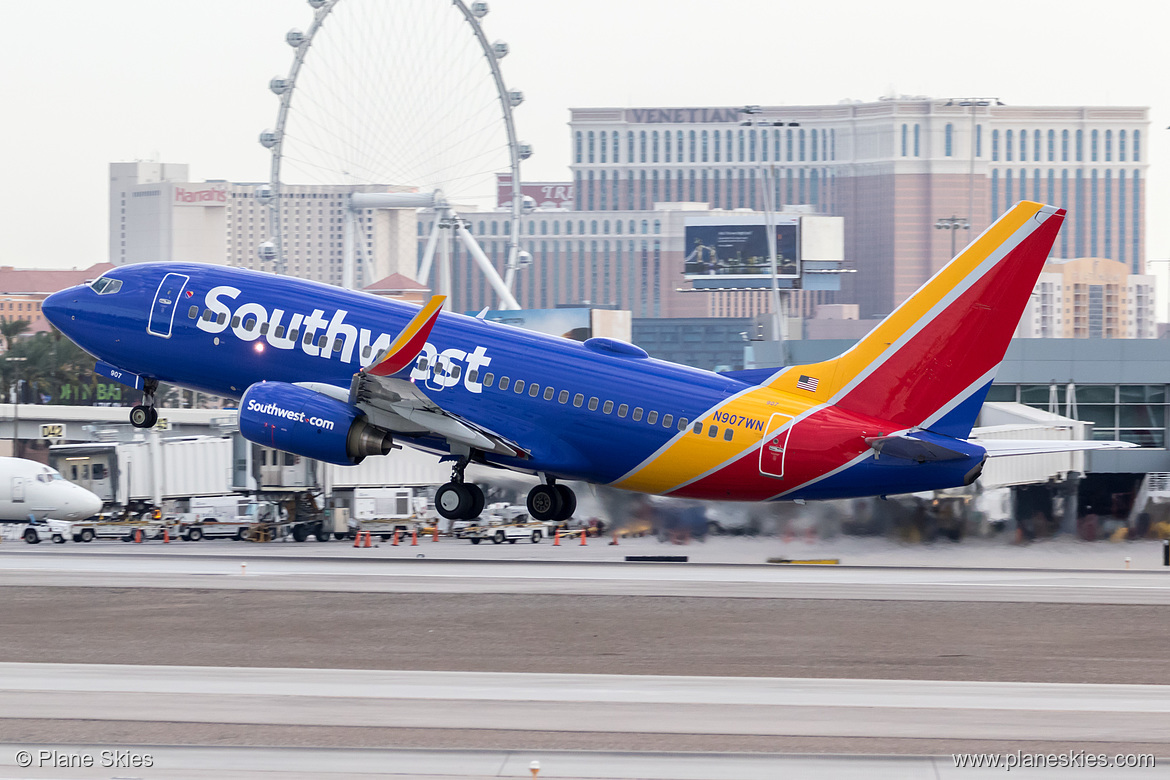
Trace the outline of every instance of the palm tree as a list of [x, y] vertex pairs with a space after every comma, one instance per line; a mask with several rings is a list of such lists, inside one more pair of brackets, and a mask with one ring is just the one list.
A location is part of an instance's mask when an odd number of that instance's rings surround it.
[[6, 350], [12, 350], [14, 339], [28, 330], [30, 323], [28, 320], [20, 319], [8, 321], [0, 322], [0, 333], [6, 341]]

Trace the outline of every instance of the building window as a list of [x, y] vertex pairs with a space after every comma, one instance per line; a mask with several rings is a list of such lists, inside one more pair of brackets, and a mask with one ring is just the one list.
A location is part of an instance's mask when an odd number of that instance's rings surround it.
[[1050, 162], [1055, 161], [1055, 130], [1048, 130], [1048, 147], [1047, 160]]
[[901, 157], [908, 157], [908, 125], [904, 123], [901, 126]]
[[1021, 130], [1019, 133], [1019, 160], [1022, 162], [1026, 161], [1027, 135], [1027, 131]]
[[709, 160], [708, 143], [709, 139], [707, 130], [703, 130], [701, 136], [701, 158], [702, 162], [708, 162]]
[[713, 162], [721, 162], [721, 133], [715, 130], [714, 135]]
[[[991, 221], [995, 221], [999, 215], [998, 199], [999, 173], [998, 169], [992, 171], [991, 176]], [[993, 148], [994, 151], [994, 143]]]
[[1033, 160], [1037, 162], [1041, 160], [1041, 132], [1036, 129], [1033, 133], [1034, 144], [1033, 142]]
[[[949, 157], [953, 156], [953, 123], [947, 123], [945, 127], [945, 156]], [[1010, 135], [1011, 131], [1008, 131], [1009, 141], [1010, 144]]]
[[1084, 157], [1083, 152], [1083, 130], [1077, 129], [1075, 137], [1075, 156], [1077, 162], [1082, 162]]
[[913, 140], [914, 154], [915, 157], [920, 157], [920, 125], [916, 123], [914, 126]]
[[651, 150], [651, 162], [655, 163], [659, 162], [659, 131], [652, 131], [651, 136], [652, 149]]
[[1140, 151], [1140, 146], [1141, 130], [1133, 130], [1133, 149], [1132, 162], [1141, 162]]
[[593, 131], [589, 131], [587, 135], [588, 143], [588, 162], [591, 164], [595, 162], [595, 134]]
[[799, 156], [799, 161], [806, 161], [806, 132], [802, 127], [798, 132]]
[[604, 131], [599, 133], [600, 147], [600, 162], [603, 164], [607, 163], [607, 141], [608, 133]]
[[1105, 135], [1105, 139], [1104, 158], [1106, 162], [1112, 162], [1112, 145], [1113, 137], [1112, 130], [1106, 130]]
[[991, 161], [999, 161], [999, 129], [992, 130], [991, 153]]
[[975, 157], [982, 157], [982, 133], [983, 125], [976, 125], [975, 150]]
[[583, 162], [583, 135], [581, 131], [577, 131], [575, 137], [575, 162], [579, 164]]
[[664, 162], [668, 163], [672, 162], [672, 144], [671, 140], [672, 136], [671, 132], [668, 131], [664, 133]]
[[1118, 136], [1118, 162], [1126, 162], [1126, 130], [1120, 130]]
[[1095, 129], [1091, 131], [1090, 142], [1090, 161], [1094, 162], [1098, 162], [1098, 147], [1099, 131]]
[[[1005, 131], [1004, 156], [1005, 161], [1012, 161], [1013, 157], [1013, 131], [1010, 130]], [[1005, 171], [1005, 176], [1007, 175]], [[1010, 197], [1008, 199], [1010, 202]]]
[[814, 129], [810, 131], [811, 155], [811, 161], [818, 161], [818, 131]]

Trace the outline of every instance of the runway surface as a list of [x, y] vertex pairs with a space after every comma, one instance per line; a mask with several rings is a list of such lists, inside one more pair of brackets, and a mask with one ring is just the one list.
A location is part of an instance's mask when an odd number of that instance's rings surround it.
[[189, 553], [186, 548], [68, 553], [22, 551], [0, 555], [0, 586], [149, 587], [190, 589], [271, 590], [404, 593], [476, 593], [573, 595], [577, 594], [705, 597], [959, 601], [977, 602], [1170, 605], [1170, 570], [970, 569], [929, 568], [642, 563], [618, 561], [533, 561], [363, 557], [359, 555], [291, 555], [278, 548], [252, 546], [244, 550]]
[[[1169, 621], [1170, 575], [1158, 570], [854, 567], [492, 560], [511, 546], [479, 550], [483, 560], [403, 557], [401, 548], [362, 550], [321, 545], [93, 546], [12, 547], [0, 554], [0, 699], [0, 740], [36, 746], [66, 738], [93, 748], [144, 743], [168, 752], [174, 763], [129, 777], [211, 777], [232, 767], [275, 767], [267, 777], [389, 776], [526, 776], [531, 753], [560, 757], [540, 777], [990, 777], [949, 764], [951, 752], [1086, 750], [1170, 755]], [[9, 755], [0, 755], [0, 777], [46, 777], [20, 773]], [[300, 764], [275, 758], [274, 747], [305, 748]], [[1077, 777], [1117, 777], [1078, 768]], [[221, 753], [183, 746], [223, 746]]]
[[[313, 780], [357, 777], [374, 780], [409, 777], [418, 780], [438, 780], [442, 778], [532, 778], [533, 761], [539, 765], [539, 778], [562, 780], [772, 780], [779, 778], [816, 778], [820, 780], [986, 780], [1013, 776], [1039, 780], [1056, 780], [1073, 776], [1087, 780], [1167, 777], [1162, 769], [1096, 769], [1018, 770], [1007, 776], [1004, 769], [956, 768], [952, 757], [859, 757], [659, 752], [655, 753], [497, 750], [451, 751], [232, 747], [223, 748], [129, 745], [120, 751], [150, 758], [152, 770], [120, 770], [120, 777], [148, 777], [154, 780], [269, 780]], [[111, 769], [17, 769], [13, 758], [23, 746], [0, 743], [0, 778], [76, 779], [109, 780]], [[88, 755], [101, 762], [101, 751], [87, 745], [49, 744], [34, 748], [34, 759], [41, 751], [67, 758]]]
[[885, 737], [977, 740], [1155, 742], [1170, 734], [1170, 686], [1055, 684], [880, 680], [812, 680], [808, 679], [393, 671], [0, 663], [0, 718], [168, 721], [215, 723], [468, 730], [490, 722], [496, 729], [772, 736]]

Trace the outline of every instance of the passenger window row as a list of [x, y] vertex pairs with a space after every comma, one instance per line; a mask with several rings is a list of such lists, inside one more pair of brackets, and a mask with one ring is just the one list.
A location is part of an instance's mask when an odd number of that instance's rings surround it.
[[[558, 403], [564, 405], [570, 402], [570, 392], [562, 389], [558, 394], [553, 387], [546, 386], [542, 395], [540, 385], [534, 383], [528, 384], [523, 380], [518, 379], [514, 381], [505, 375], [498, 378], [498, 390], [507, 391], [510, 386], [515, 394], [522, 394], [528, 387], [528, 395], [533, 398], [541, 396], [548, 401], [552, 401], [555, 394]], [[628, 404], [623, 403], [616, 406], [617, 417], [623, 418], [629, 417], [636, 422], [644, 419], [648, 425], [657, 425], [660, 418], [662, 427], [671, 429], [676, 424], [673, 414], [661, 414], [654, 410], [646, 412], [640, 407], [635, 407], [631, 413]], [[607, 400], [602, 403], [598, 397], [589, 397], [587, 407], [591, 411], [596, 411], [600, 405], [602, 413], [608, 415], [615, 411], [615, 403], [611, 400]], [[482, 385], [489, 388], [496, 384], [496, 376], [490, 372], [482, 374]], [[586, 404], [585, 395], [578, 393], [572, 396], [573, 407], [580, 408]], [[691, 423], [687, 418], [678, 418], [676, 430], [685, 431]], [[733, 441], [734, 430], [726, 427], [723, 434], [724, 441]], [[472, 382], [481, 381], [478, 370], [472, 370], [467, 377]], [[708, 436], [713, 439], [718, 436], [719, 427], [711, 424]], [[701, 434], [704, 428], [702, 421], [695, 421], [693, 431], [697, 434]], [[425, 371], [427, 365], [425, 358], [420, 358], [419, 367]], [[454, 370], [459, 371], [457, 365]]]

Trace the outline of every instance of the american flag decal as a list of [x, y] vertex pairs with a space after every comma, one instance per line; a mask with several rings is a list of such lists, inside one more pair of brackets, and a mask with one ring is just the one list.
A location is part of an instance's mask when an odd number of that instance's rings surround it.
[[801, 375], [798, 379], [796, 386], [799, 389], [815, 392], [817, 388], [819, 380], [817, 378]]

